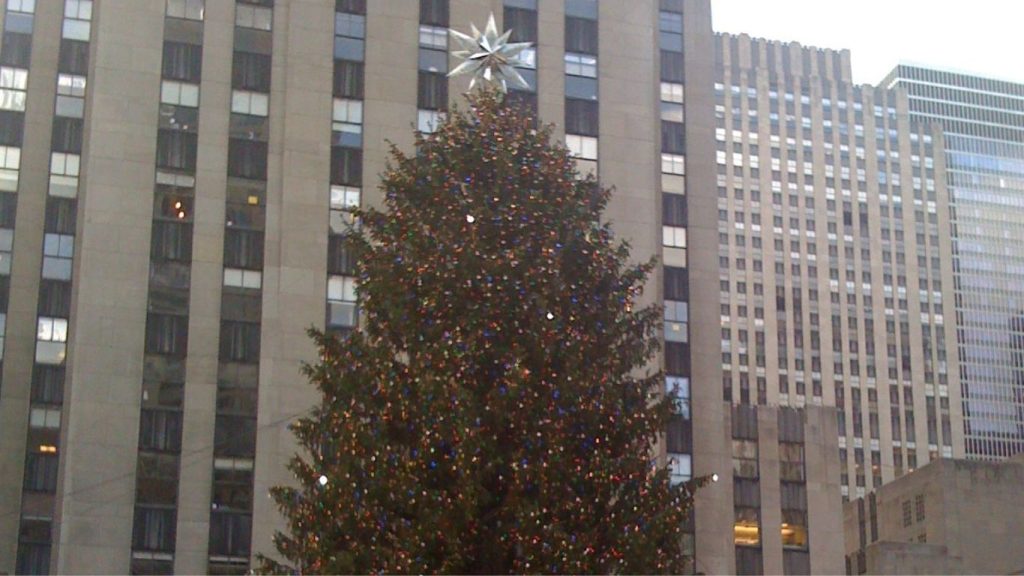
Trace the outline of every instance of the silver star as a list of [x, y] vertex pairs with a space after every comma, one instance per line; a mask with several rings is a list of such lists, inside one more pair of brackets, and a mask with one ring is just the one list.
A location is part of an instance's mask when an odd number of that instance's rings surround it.
[[493, 13], [489, 16], [487, 26], [482, 34], [474, 25], [470, 24], [472, 36], [464, 34], [452, 29], [448, 30], [451, 36], [461, 47], [461, 50], [453, 51], [452, 55], [464, 61], [448, 74], [449, 77], [466, 74], [471, 75], [470, 90], [474, 87], [478, 79], [482, 79], [485, 83], [493, 84], [503, 91], [507, 91], [507, 83], [511, 82], [523, 88], [529, 88], [528, 84], [516, 70], [514, 66], [524, 66], [528, 64], [519, 58], [519, 53], [530, 46], [530, 42], [512, 43], [507, 42], [512, 30], [498, 34]]

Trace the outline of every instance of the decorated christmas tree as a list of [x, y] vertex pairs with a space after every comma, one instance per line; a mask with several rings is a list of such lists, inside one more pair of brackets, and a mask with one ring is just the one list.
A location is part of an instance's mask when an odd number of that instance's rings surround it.
[[275, 537], [281, 564], [261, 557], [263, 571], [314, 573], [506, 573], [510, 572], [617, 573], [680, 572], [682, 532], [696, 482], [671, 487], [667, 469], [657, 466], [653, 448], [671, 413], [670, 401], [658, 394], [665, 379], [649, 366], [658, 345], [661, 309], [636, 304], [653, 263], [630, 264], [628, 248], [598, 219], [610, 196], [592, 177], [580, 178], [564, 146], [552, 145], [550, 128], [536, 129], [530, 114], [506, 102], [500, 90], [486, 89], [469, 96], [469, 110], [452, 112], [434, 134], [417, 136], [415, 156], [395, 150], [382, 184], [384, 207], [356, 211], [362, 227], [350, 236], [349, 247], [357, 261], [362, 328], [342, 338], [313, 331], [321, 359], [305, 371], [323, 397], [315, 411], [292, 426], [304, 452], [290, 461], [295, 484], [271, 491], [287, 520], [287, 530]]

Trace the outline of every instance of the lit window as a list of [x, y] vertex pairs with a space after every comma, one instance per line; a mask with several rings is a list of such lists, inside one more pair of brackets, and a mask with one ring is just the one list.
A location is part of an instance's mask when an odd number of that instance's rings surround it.
[[195, 84], [164, 80], [161, 89], [161, 103], [189, 107], [198, 107], [199, 103], [199, 86]]
[[424, 110], [418, 110], [417, 127], [419, 131], [427, 134], [435, 132], [444, 119], [444, 112], [437, 110]]
[[346, 234], [350, 232], [355, 223], [355, 218], [351, 210], [360, 206], [361, 189], [354, 187], [336, 185], [331, 187], [330, 212], [330, 231], [334, 234]]
[[566, 145], [569, 150], [571, 156], [582, 159], [591, 160], [597, 160], [598, 156], [597, 138], [588, 136], [566, 134]]
[[336, 131], [360, 134], [362, 130], [363, 102], [358, 100], [335, 98], [333, 102], [333, 130]]
[[263, 93], [234, 90], [232, 94], [232, 103], [231, 112], [236, 113], [264, 117], [268, 116], [269, 99], [269, 95]]
[[261, 271], [255, 270], [248, 270], [233, 268], [224, 268], [224, 286], [258, 290], [261, 289], [262, 281], [262, 275]]
[[684, 85], [679, 83], [661, 82], [660, 86], [661, 100], [660, 101], [683, 104]]
[[680, 484], [689, 481], [692, 477], [692, 466], [691, 455], [687, 454], [673, 453], [669, 453], [668, 459], [670, 474], [670, 481], [672, 485]]
[[46, 408], [32, 407], [30, 415], [30, 426], [34, 428], [43, 428], [60, 429], [61, 413], [60, 409], [52, 408]]
[[55, 113], [58, 116], [76, 118], [84, 118], [84, 99], [87, 81], [85, 76], [66, 74], [58, 74], [58, 80]]
[[34, 13], [35, 5], [35, 0], [8, 0], [7, 9], [14, 12]]
[[790, 510], [783, 510], [783, 522], [780, 528], [782, 544], [786, 547], [792, 547], [807, 548], [807, 537], [806, 516], [802, 511]]
[[204, 0], [167, 0], [166, 15], [170, 17], [197, 20], [203, 20], [204, 14]]
[[236, 7], [236, 26], [269, 31], [272, 27], [272, 9], [270, 8], [243, 4], [239, 3]]
[[89, 42], [91, 26], [90, 22], [92, 14], [93, 0], [65, 0], [65, 5], [64, 18], [62, 30], [62, 37], [68, 39]]
[[674, 376], [666, 376], [666, 394], [672, 399], [674, 411], [685, 419], [690, 419], [690, 391], [689, 378]]
[[569, 75], [596, 78], [597, 74], [597, 60], [595, 56], [575, 53], [566, 53], [564, 57], [565, 65], [565, 73]]
[[421, 25], [419, 29], [419, 43], [421, 47], [444, 50], [447, 50], [447, 38], [448, 34], [446, 28], [426, 25]]
[[68, 319], [45, 317], [39, 317], [37, 324], [37, 340], [47, 342], [67, 342]]
[[0, 109], [24, 112], [27, 97], [25, 91], [27, 87], [28, 70], [10, 67], [0, 67]]
[[356, 278], [348, 276], [330, 276], [328, 280], [328, 322], [330, 326], [351, 328], [356, 326], [357, 314]]
[[42, 270], [42, 277], [48, 279], [71, 280], [72, 260], [74, 249], [74, 237], [70, 235], [52, 234], [44, 234], [44, 254]]
[[686, 248], [686, 228], [673, 226], [663, 226], [663, 245], [668, 247], [681, 248]]
[[49, 194], [53, 196], [72, 198], [77, 197], [78, 180], [80, 165], [80, 155], [57, 152], [53, 152], [51, 156]]
[[683, 155], [662, 153], [661, 157], [662, 173], [681, 175], [685, 175], [685, 158]]
[[735, 509], [734, 541], [736, 545], [747, 546], [756, 546], [760, 544], [759, 529], [759, 514], [757, 508], [745, 507], [739, 507]]

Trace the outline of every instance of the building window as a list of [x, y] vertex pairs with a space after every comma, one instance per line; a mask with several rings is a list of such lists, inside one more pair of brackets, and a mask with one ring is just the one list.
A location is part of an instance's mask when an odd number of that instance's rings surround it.
[[690, 419], [690, 391], [689, 378], [676, 376], [666, 376], [666, 395], [672, 400], [674, 412], [679, 415], [688, 420]]
[[759, 477], [758, 458], [758, 449], [757, 440], [733, 439], [733, 467], [734, 477], [755, 479]]
[[419, 28], [419, 43], [420, 47], [442, 51], [446, 51], [448, 46], [447, 41], [448, 33], [446, 28], [427, 25], [421, 25]]
[[49, 194], [56, 197], [69, 198], [75, 198], [77, 194], [80, 165], [80, 155], [54, 151], [51, 155], [49, 185]]
[[24, 519], [20, 528], [15, 574], [49, 574], [51, 545], [51, 526], [49, 520], [32, 520]]
[[180, 452], [182, 431], [182, 413], [178, 411], [151, 409], [143, 409], [141, 415], [138, 449], [161, 452]]
[[684, 249], [688, 246], [686, 240], [687, 234], [687, 229], [683, 227], [671, 226], [663, 226], [663, 245], [667, 247], [680, 248]]
[[661, 171], [666, 174], [685, 175], [685, 156], [677, 154], [662, 153], [661, 156]]
[[661, 81], [666, 82], [680, 84], [684, 82], [685, 75], [684, 72], [684, 60], [683, 53], [679, 52], [662, 50], [660, 53], [661, 59]]
[[37, 340], [43, 342], [66, 342], [68, 334], [68, 320], [63, 318], [39, 317], [37, 321]]
[[446, 110], [448, 103], [448, 78], [443, 74], [421, 71], [419, 73], [418, 94], [417, 101], [419, 109], [428, 110]]
[[913, 523], [913, 518], [911, 502], [910, 500], [907, 500], [902, 503], [902, 509], [903, 527], [910, 527]]
[[72, 272], [72, 261], [74, 250], [74, 237], [69, 235], [55, 234], [44, 234], [44, 256], [42, 270], [42, 277], [47, 279], [70, 280]]
[[231, 110], [233, 113], [264, 117], [268, 116], [269, 104], [269, 95], [264, 93], [235, 90], [232, 93]]
[[158, 133], [157, 154], [156, 162], [158, 167], [163, 169], [178, 170], [191, 173], [195, 173], [197, 150], [197, 134], [182, 131], [161, 129]]
[[168, 41], [164, 43], [163, 54], [163, 69], [162, 73], [164, 79], [175, 80], [195, 84], [200, 83], [202, 58], [202, 46], [198, 45]]
[[334, 96], [342, 98], [359, 99], [363, 99], [363, 63], [346, 60], [337, 60], [334, 62], [333, 85]]
[[357, 286], [356, 277], [336, 275], [329, 277], [327, 293], [328, 305], [328, 325], [334, 327], [351, 328], [357, 325]]
[[449, 4], [448, 0], [420, 0], [420, 24], [444, 27], [447, 28], [449, 24]]
[[223, 282], [223, 286], [257, 290], [261, 289], [262, 279], [262, 272], [255, 270], [248, 270], [232, 268], [224, 268]]
[[0, 67], [0, 109], [20, 112], [24, 112], [27, 96], [26, 92], [27, 88], [28, 70], [19, 68], [7, 67]]
[[176, 524], [176, 516], [174, 508], [158, 508], [138, 506], [135, 511], [133, 542], [133, 549], [143, 551], [166, 552], [172, 551], [174, 547]]
[[331, 184], [345, 186], [360, 186], [362, 178], [362, 151], [358, 149], [347, 147], [337, 147], [332, 147], [331, 154]]
[[596, 101], [567, 98], [565, 102], [565, 130], [567, 134], [576, 134], [586, 136], [597, 137], [599, 134], [599, 121], [598, 104]]
[[565, 20], [565, 51], [570, 52], [588, 54], [597, 54], [598, 50], [598, 28], [597, 21], [592, 19], [567, 16]]
[[232, 80], [232, 87], [237, 90], [262, 92], [266, 93], [270, 91], [271, 59], [270, 55], [239, 51], [235, 51], [233, 57]]
[[249, 28], [268, 31], [272, 30], [272, 9], [268, 7], [264, 7], [247, 4], [237, 3], [235, 24], [239, 27]]
[[86, 76], [70, 74], [59, 74], [55, 110], [57, 116], [80, 119], [84, 117], [84, 99], [87, 82]]
[[0, 276], [9, 276], [11, 271], [14, 230], [9, 228], [0, 228]]
[[180, 357], [185, 356], [187, 345], [188, 316], [151, 313], [147, 317], [145, 350], [147, 354], [153, 354]]
[[161, 103], [194, 108], [199, 106], [199, 85], [169, 80], [163, 80], [161, 88]]
[[229, 228], [225, 230], [224, 261], [225, 267], [258, 270], [263, 268], [263, 232]]
[[566, 134], [566, 145], [571, 156], [579, 159], [590, 160], [597, 160], [598, 156], [598, 139], [594, 137], [570, 134]]
[[167, 221], [154, 220], [152, 232], [151, 257], [156, 262], [166, 261], [191, 262], [192, 246], [191, 224]]
[[26, 491], [35, 492], [54, 493], [56, 488], [59, 459], [54, 446], [43, 446], [52, 450], [44, 453], [32, 452], [28, 453], [26, 460], [24, 487]]
[[663, 153], [682, 155], [685, 151], [685, 131], [683, 123], [661, 121], [662, 149]]
[[916, 521], [919, 522], [924, 521], [926, 516], [925, 511], [925, 498], [923, 494], [915, 495], [915, 500], [914, 504]]
[[36, 0], [9, 0], [7, 4], [7, 10], [13, 12], [20, 12], [29, 14], [34, 13], [35, 5]]
[[203, 21], [204, 11], [204, 0], [167, 0], [166, 13], [168, 17]]
[[226, 320], [221, 322], [220, 353], [220, 360], [245, 363], [258, 363], [260, 354], [260, 323], [228, 321]]
[[[760, 542], [759, 509], [754, 507], [737, 506], [734, 511], [734, 542], [737, 546], [737, 554], [744, 546], [758, 546]], [[737, 568], [737, 574], [760, 574], [760, 570], [752, 572], [739, 566], [738, 563]]]
[[267, 180], [267, 143], [254, 140], [231, 138], [229, 142], [228, 159], [228, 176], [256, 180]]
[[670, 484], [677, 485], [689, 481], [692, 477], [692, 459], [690, 454], [670, 453], [668, 456], [668, 460], [670, 475]]
[[233, 512], [213, 512], [211, 516], [210, 531], [210, 555], [225, 556], [232, 558], [248, 558], [250, 554], [250, 547], [252, 524], [252, 517], [248, 514]]
[[59, 72], [83, 76], [88, 76], [89, 43], [85, 42], [66, 39], [60, 43], [59, 59], [58, 68]]
[[92, 0], [65, 0], [65, 6], [62, 33], [62, 38], [87, 42], [90, 36], [90, 22], [92, 14], [93, 4]]
[[597, 61], [596, 57], [584, 54], [566, 53], [564, 57], [565, 65], [565, 72], [567, 75], [593, 78], [597, 78]]

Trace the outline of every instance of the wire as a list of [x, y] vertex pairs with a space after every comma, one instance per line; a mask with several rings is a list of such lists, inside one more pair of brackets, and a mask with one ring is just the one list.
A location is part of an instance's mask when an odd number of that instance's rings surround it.
[[[137, 475], [135, 470], [108, 478], [96, 483], [69, 491], [62, 494], [62, 498], [84, 494]], [[190, 450], [179, 454], [178, 478], [183, 471], [196, 464], [205, 462], [198, 459], [186, 464], [186, 459], [225, 445], [227, 441], [221, 441]], [[268, 429], [313, 413], [317, 407], [313, 407], [256, 427], [257, 432]], [[21, 509], [0, 512], [0, 519], [21, 514]]]

